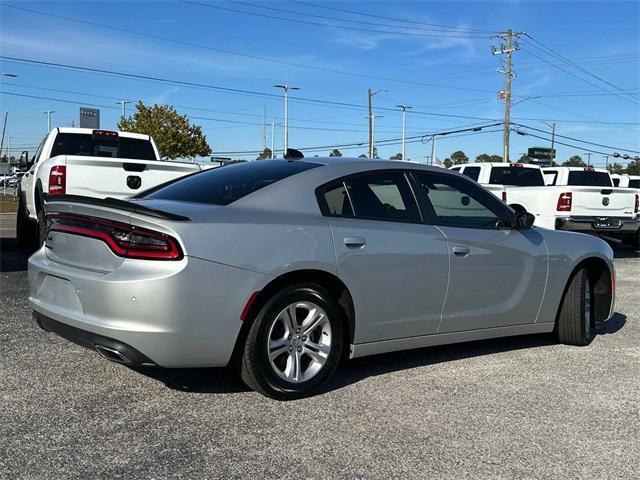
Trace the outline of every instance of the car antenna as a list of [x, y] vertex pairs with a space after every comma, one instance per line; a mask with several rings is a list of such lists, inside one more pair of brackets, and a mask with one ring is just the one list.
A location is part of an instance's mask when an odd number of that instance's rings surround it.
[[285, 159], [290, 160], [297, 160], [303, 158], [304, 158], [304, 154], [298, 150], [290, 148], [287, 148], [287, 150], [284, 156]]

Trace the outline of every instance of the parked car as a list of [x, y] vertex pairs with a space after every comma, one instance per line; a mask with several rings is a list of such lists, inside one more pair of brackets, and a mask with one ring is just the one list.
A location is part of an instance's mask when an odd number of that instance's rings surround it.
[[19, 244], [43, 243], [46, 230], [44, 223], [44, 207], [49, 197], [64, 194], [72, 194], [100, 198], [123, 198], [162, 183], [199, 170], [199, 166], [195, 164], [161, 161], [155, 143], [150, 136], [135, 133], [61, 127], [51, 130], [42, 141], [33, 159], [28, 161], [28, 153], [21, 157], [21, 168], [28, 170], [21, 181], [17, 219], [17, 236]]
[[173, 367], [218, 367], [235, 363], [248, 386], [265, 395], [280, 399], [298, 398], [314, 392], [329, 380], [341, 358], [497, 337], [556, 331], [561, 343], [586, 346], [594, 336], [594, 322], [608, 320], [613, 312], [615, 284], [612, 250], [606, 242], [592, 236], [534, 228], [532, 214], [515, 211], [465, 176], [442, 169], [395, 161], [317, 158], [307, 160], [261, 160], [205, 171], [151, 189], [127, 201], [57, 196], [45, 205], [50, 226], [45, 245], [29, 259], [30, 303], [39, 326], [97, 351], [110, 360], [131, 365]]
[[614, 187], [610, 173], [605, 169], [589, 167], [554, 167], [542, 169], [549, 179], [549, 186], [556, 189], [557, 207], [556, 229], [593, 233], [614, 241], [628, 241], [636, 250], [640, 250], [640, 196], [636, 190], [628, 188]]
[[6, 180], [6, 185], [9, 187], [14, 188], [18, 186], [22, 179], [25, 174], [25, 172], [16, 172], [15, 174], [10, 177]]

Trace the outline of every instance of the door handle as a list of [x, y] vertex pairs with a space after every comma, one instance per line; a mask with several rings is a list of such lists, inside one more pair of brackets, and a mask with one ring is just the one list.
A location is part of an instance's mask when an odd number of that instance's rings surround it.
[[355, 249], [362, 248], [366, 245], [366, 239], [362, 237], [355, 236], [353, 237], [345, 237], [344, 239], [344, 243], [347, 248]]
[[454, 254], [454, 255], [459, 256], [465, 257], [470, 254], [470, 250], [469, 247], [465, 246], [455, 245], [457, 246], [453, 246], [452, 250]]

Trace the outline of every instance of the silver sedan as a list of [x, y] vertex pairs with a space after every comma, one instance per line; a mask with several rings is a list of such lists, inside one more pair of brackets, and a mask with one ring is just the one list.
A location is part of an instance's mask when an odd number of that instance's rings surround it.
[[614, 305], [615, 281], [612, 248], [596, 237], [532, 227], [533, 217], [525, 211], [516, 212], [469, 179], [453, 172], [406, 162], [315, 158], [294, 161], [268, 160], [234, 165], [197, 173], [146, 191], [128, 201], [67, 196], [48, 197], [46, 209], [49, 229], [44, 246], [29, 259], [30, 302], [38, 325], [126, 365], [173, 367], [211, 367], [237, 364], [244, 381], [253, 389], [277, 399], [298, 398], [315, 392], [329, 380], [340, 360], [385, 352], [514, 335], [554, 332], [561, 343], [586, 346], [593, 339], [595, 322], [610, 319]]

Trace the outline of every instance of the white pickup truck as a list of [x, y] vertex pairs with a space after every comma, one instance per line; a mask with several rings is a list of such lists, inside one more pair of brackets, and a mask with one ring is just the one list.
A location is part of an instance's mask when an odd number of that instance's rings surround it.
[[31, 161], [25, 151], [21, 158], [21, 168], [27, 171], [20, 184], [17, 220], [17, 238], [20, 245], [42, 244], [46, 230], [43, 208], [49, 195], [79, 195], [88, 197], [121, 199], [201, 169], [198, 164], [162, 161], [154, 141], [149, 135], [125, 132], [59, 127], [50, 131], [42, 141]]
[[640, 191], [640, 175], [615, 174], [611, 175], [614, 186], [619, 187], [627, 188], [631, 188]]
[[594, 234], [616, 241], [629, 240], [635, 248], [640, 248], [640, 218], [638, 218], [638, 195], [631, 189], [614, 187], [609, 173], [605, 169], [560, 167], [542, 169], [536, 165], [512, 163], [471, 163], [451, 168], [470, 177], [514, 208], [523, 209], [535, 215], [535, 225], [551, 229], [568, 230]]

